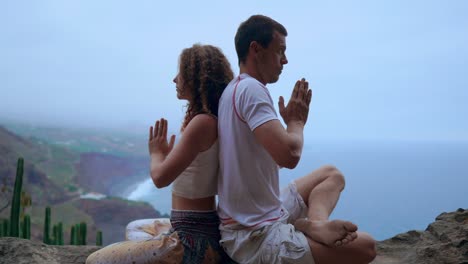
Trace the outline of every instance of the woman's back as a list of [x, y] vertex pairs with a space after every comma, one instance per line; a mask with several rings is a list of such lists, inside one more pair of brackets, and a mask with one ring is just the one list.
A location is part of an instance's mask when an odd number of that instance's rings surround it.
[[217, 139], [207, 150], [200, 152], [192, 162], [175, 180], [172, 184], [172, 208], [179, 210], [198, 210], [202, 211], [215, 209], [215, 196], [217, 193], [217, 181], [219, 169], [218, 160], [218, 155], [219, 147]]

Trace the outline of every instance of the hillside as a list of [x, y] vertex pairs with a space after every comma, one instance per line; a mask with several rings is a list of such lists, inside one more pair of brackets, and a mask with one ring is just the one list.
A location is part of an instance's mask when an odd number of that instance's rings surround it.
[[[65, 172], [76, 159], [74, 155], [64, 150], [59, 150], [55, 147], [51, 147], [36, 139], [28, 140], [16, 135], [0, 126], [0, 179], [9, 186], [13, 185], [16, 172], [16, 164], [18, 157], [24, 157], [25, 161], [24, 176], [24, 190], [28, 192], [32, 197], [34, 204], [40, 205], [60, 203], [68, 199], [73, 195], [67, 190], [74, 185], [72, 183], [64, 184], [59, 184], [66, 181], [63, 179], [71, 179], [70, 175], [64, 176]], [[53, 172], [47, 176], [47, 171]]]
[[91, 153], [84, 153], [80, 154], [80, 161], [74, 165], [78, 176], [75, 180], [77, 184], [86, 189], [112, 196], [120, 196], [128, 191], [131, 187], [147, 178], [149, 174], [148, 172], [149, 160], [147, 157], [125, 157], [93, 152]]
[[[34, 240], [42, 240], [42, 232], [45, 207], [52, 206], [52, 223], [62, 222], [64, 226], [65, 240], [67, 242], [70, 226], [83, 220], [88, 223], [89, 237], [90, 244], [94, 241], [94, 234], [97, 229], [104, 231], [104, 244], [115, 242], [123, 239], [125, 226], [129, 221], [140, 218], [160, 217], [159, 213], [147, 203], [138, 203], [110, 197], [101, 200], [85, 199], [80, 198], [82, 194], [89, 192], [99, 192], [109, 196], [122, 195], [124, 188], [128, 188], [129, 182], [138, 182], [143, 175], [141, 171], [146, 169], [148, 163], [145, 158], [137, 158], [130, 156], [108, 154], [95, 152], [91, 153], [81, 152], [75, 148], [67, 147], [61, 144], [54, 144], [54, 139], [50, 135], [45, 139], [32, 136], [20, 136], [0, 125], [0, 183], [6, 184], [7, 189], [11, 189], [14, 183], [17, 158], [24, 157], [25, 161], [23, 189], [32, 196], [32, 207], [27, 209], [32, 218], [32, 235]], [[12, 198], [3, 194], [0, 198], [0, 208]], [[0, 218], [9, 218], [9, 207], [0, 212]], [[114, 216], [104, 220], [101, 215], [109, 215]], [[94, 141], [94, 147], [99, 149], [99, 144]], [[124, 184], [114, 184], [119, 182]]]

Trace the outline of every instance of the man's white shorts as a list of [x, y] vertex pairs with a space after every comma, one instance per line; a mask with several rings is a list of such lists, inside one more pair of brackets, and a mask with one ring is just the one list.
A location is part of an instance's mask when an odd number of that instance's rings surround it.
[[313, 264], [314, 262], [307, 239], [303, 233], [296, 230], [292, 224], [299, 218], [307, 217], [307, 207], [302, 198], [297, 191], [294, 181], [281, 191], [282, 211], [282, 215], [280, 219], [270, 225], [263, 226], [259, 228], [243, 228], [239, 225], [220, 226], [222, 240], [220, 242], [228, 255], [234, 260], [239, 263], [262, 263], [281, 264], [286, 263]]

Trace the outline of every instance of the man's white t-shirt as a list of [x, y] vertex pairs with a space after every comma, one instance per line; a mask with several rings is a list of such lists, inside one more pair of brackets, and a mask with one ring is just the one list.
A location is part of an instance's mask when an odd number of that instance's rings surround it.
[[237, 223], [247, 227], [255, 226], [260, 227], [278, 219], [281, 215], [281, 209], [278, 166], [266, 149], [256, 140], [253, 131], [259, 126], [269, 121], [279, 119], [273, 106], [273, 101], [267, 88], [261, 83], [247, 74], [243, 73], [232, 81], [226, 88], [220, 99], [218, 114], [218, 128], [220, 164], [220, 176], [218, 182], [218, 213], [223, 224]]

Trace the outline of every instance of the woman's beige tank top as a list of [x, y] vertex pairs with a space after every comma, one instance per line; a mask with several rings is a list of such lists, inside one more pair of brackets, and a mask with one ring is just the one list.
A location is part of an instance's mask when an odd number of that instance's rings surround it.
[[219, 150], [218, 139], [216, 142], [207, 150], [199, 153], [189, 166], [180, 174], [172, 184], [172, 192], [178, 196], [191, 199], [197, 199], [217, 195], [217, 182], [219, 169], [218, 154]]

